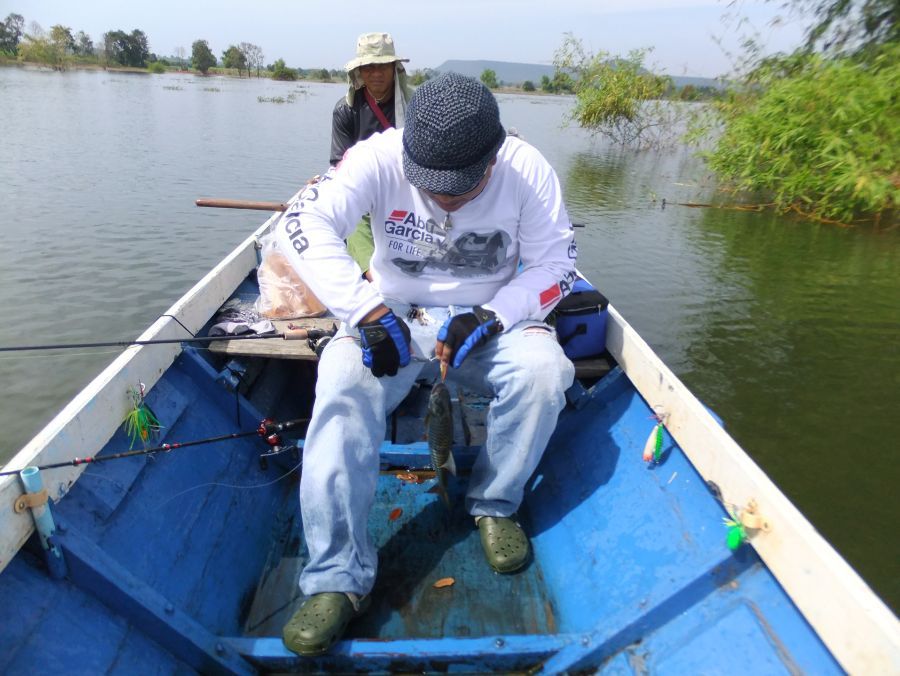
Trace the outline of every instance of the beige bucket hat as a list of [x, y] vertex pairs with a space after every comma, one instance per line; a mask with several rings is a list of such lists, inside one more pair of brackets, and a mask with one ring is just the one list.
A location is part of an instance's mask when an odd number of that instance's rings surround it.
[[349, 73], [362, 65], [398, 62], [408, 62], [410, 59], [398, 58], [396, 54], [393, 39], [389, 33], [367, 33], [359, 36], [357, 43], [356, 57], [345, 65], [345, 70]]

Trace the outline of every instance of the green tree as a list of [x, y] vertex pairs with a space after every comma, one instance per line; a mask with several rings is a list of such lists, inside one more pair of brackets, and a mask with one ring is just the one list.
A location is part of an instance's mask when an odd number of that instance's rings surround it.
[[671, 84], [669, 78], [654, 75], [644, 68], [644, 61], [649, 50], [634, 50], [626, 57], [614, 57], [605, 52], [589, 53], [580, 41], [568, 33], [562, 47], [557, 51], [554, 61], [558, 74], [550, 84], [556, 92], [571, 85], [577, 98], [571, 116], [581, 127], [605, 136], [617, 143], [639, 147], [662, 147], [674, 141], [681, 110], [661, 99]]
[[792, 5], [803, 14], [814, 17], [814, 22], [806, 34], [807, 51], [822, 51], [840, 54], [852, 53], [863, 54], [877, 49], [881, 45], [900, 42], [900, 3], [896, 0], [793, 0]]
[[14, 13], [10, 13], [0, 25], [0, 51], [14, 55], [24, 34], [24, 16]]
[[574, 92], [576, 88], [576, 84], [571, 75], [563, 70], [557, 69], [551, 82], [551, 88], [554, 93], [563, 93], [570, 94]]
[[264, 59], [264, 55], [262, 49], [258, 46], [252, 43], [242, 42], [239, 47], [246, 59], [249, 78], [249, 70], [255, 68], [257, 73], [258, 78], [260, 75], [260, 71], [262, 67]]
[[[247, 67], [247, 61], [246, 56], [236, 45], [232, 45], [223, 53], [222, 62], [222, 66], [225, 68], [233, 68], [237, 69], [240, 77], [242, 71]], [[248, 78], [249, 76], [249, 68], [248, 70]]]
[[567, 72], [557, 69], [552, 79], [546, 75], [542, 76], [541, 85], [541, 90], [550, 93], [563, 93], [570, 94], [574, 92], [575, 88], [575, 82]]
[[109, 31], [103, 35], [104, 57], [107, 65], [115, 64], [132, 67], [145, 67], [150, 55], [147, 37], [142, 31], [135, 29], [130, 35], [120, 30]]
[[900, 117], [897, 113], [897, 93], [900, 89], [900, 42], [868, 47], [864, 62], [857, 55], [829, 56], [799, 53], [763, 61], [746, 84], [715, 106], [725, 127], [708, 158], [713, 169], [739, 189], [765, 192], [780, 207], [815, 217], [848, 221], [857, 216], [870, 216], [897, 209], [900, 204], [900, 183], [896, 169], [900, 166]]
[[412, 86], [418, 86], [434, 76], [434, 71], [431, 69], [425, 68], [427, 69], [417, 69], [410, 74], [409, 81]]
[[293, 81], [297, 79], [297, 71], [286, 66], [283, 59], [278, 59], [272, 66], [273, 79], [278, 80], [282, 80]]
[[60, 25], [53, 25], [50, 31], [50, 40], [60, 48], [65, 53], [75, 53], [75, 49], [76, 45], [74, 37], [70, 28]]
[[331, 82], [332, 78], [330, 73], [327, 69], [323, 69], [318, 70], [315, 76], [317, 80], [318, 79], [324, 82]]
[[92, 56], [94, 53], [94, 46], [90, 37], [83, 31], [79, 31], [75, 37], [75, 53], [82, 56]]
[[680, 100], [687, 101], [694, 101], [699, 98], [699, 94], [697, 89], [694, 85], [690, 84], [686, 84], [678, 91], [677, 95]]
[[494, 89], [498, 88], [498, 84], [495, 71], [491, 69], [486, 69], [481, 73], [480, 79], [483, 84], [489, 88]]
[[24, 40], [20, 42], [18, 50], [20, 55], [24, 61], [46, 65], [56, 70], [64, 70], [67, 62], [65, 50], [61, 43], [57, 43], [46, 37], [33, 37], [27, 34]]
[[217, 62], [216, 58], [210, 49], [206, 40], [197, 40], [192, 45], [192, 66], [205, 75], [208, 73], [209, 68], [215, 66]]
[[145, 67], [150, 54], [149, 49], [149, 45], [147, 37], [141, 30], [135, 29], [131, 33], [126, 40], [126, 45], [125, 49], [127, 65], [135, 67]]
[[857, 217], [879, 217], [883, 214], [896, 214], [900, 199], [900, 182], [896, 168], [900, 165], [900, 118], [897, 114], [897, 94], [900, 89], [900, 35], [898, 31], [900, 4], [894, 0], [790, 0], [790, 8], [810, 13], [813, 21], [804, 45], [790, 54], [765, 56], [757, 38], [746, 39], [739, 69], [725, 95], [717, 94], [712, 105], [701, 108], [712, 114], [694, 121], [691, 137], [695, 140], [713, 142], [713, 151], [707, 155], [711, 167], [735, 188], [764, 194], [780, 208], [793, 210], [809, 217], [849, 222]]
[[523, 91], [530, 92], [534, 92], [536, 89], [534, 84], [531, 80], [527, 80], [523, 82], [522, 87]]

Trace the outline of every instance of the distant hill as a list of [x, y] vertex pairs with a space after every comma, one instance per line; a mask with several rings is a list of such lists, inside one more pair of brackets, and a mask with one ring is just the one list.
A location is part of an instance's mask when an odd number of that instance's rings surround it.
[[[528, 79], [538, 87], [543, 76], [553, 77], [555, 70], [555, 66], [549, 65], [483, 60], [449, 60], [432, 70], [439, 72], [453, 72], [472, 77], [479, 78], [485, 69], [493, 69], [500, 84], [514, 85], [520, 85]], [[711, 78], [680, 76], [671, 76], [674, 83], [678, 88], [689, 84], [695, 87], [713, 87], [719, 89], [723, 88], [722, 82]]]
[[542, 76], [546, 75], [552, 78], [555, 71], [554, 65], [547, 65], [481, 60], [448, 60], [433, 70], [440, 72], [453, 72], [472, 77], [479, 78], [485, 69], [491, 69], [495, 71], [498, 82], [503, 84], [518, 85], [530, 79], [535, 85], [539, 85]]

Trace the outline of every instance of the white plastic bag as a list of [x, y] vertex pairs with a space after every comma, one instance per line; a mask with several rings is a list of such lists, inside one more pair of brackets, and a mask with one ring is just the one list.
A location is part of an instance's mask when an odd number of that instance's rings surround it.
[[260, 295], [256, 303], [256, 309], [260, 316], [272, 319], [287, 319], [322, 316], [328, 311], [295, 271], [286, 257], [279, 251], [273, 233], [266, 233], [260, 240], [262, 261], [258, 267], [257, 276], [260, 291]]

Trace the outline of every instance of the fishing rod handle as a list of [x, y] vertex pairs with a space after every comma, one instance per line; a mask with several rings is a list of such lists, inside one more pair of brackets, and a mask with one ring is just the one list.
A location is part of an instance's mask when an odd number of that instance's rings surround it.
[[254, 201], [229, 199], [207, 198], [201, 198], [196, 200], [196, 205], [200, 207], [209, 207], [274, 211], [282, 212], [286, 210], [286, 204], [274, 202]]

